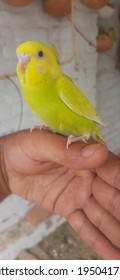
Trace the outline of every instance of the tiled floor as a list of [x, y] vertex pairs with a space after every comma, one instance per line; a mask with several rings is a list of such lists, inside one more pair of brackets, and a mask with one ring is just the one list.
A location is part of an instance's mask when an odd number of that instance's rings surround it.
[[87, 246], [78, 236], [73, 230], [67, 223], [63, 223], [62, 225], [57, 228], [54, 232], [47, 237], [45, 237], [40, 243], [39, 241], [37, 245], [25, 250], [22, 250], [18, 256], [17, 255], [17, 259], [37, 259], [42, 260], [40, 259], [47, 260], [53, 259], [58, 260], [66, 260], [64, 259], [73, 260], [96, 260], [101, 258]]

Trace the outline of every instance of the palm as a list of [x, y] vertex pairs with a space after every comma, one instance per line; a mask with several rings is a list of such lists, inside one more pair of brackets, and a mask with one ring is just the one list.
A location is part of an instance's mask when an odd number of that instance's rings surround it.
[[11, 191], [16, 194], [21, 196], [25, 199], [29, 200], [36, 203], [40, 205], [47, 210], [56, 212], [63, 216], [67, 217], [78, 208], [82, 208], [91, 195], [91, 186], [90, 182], [92, 182], [94, 175], [89, 171], [85, 171], [75, 170], [71, 168], [64, 167], [64, 166], [53, 161], [43, 161], [42, 158], [38, 161], [31, 152], [31, 147], [25, 143], [22, 146], [18, 145], [19, 146], [13, 145], [13, 148], [9, 150], [9, 158], [7, 152], [7, 158], [9, 159], [8, 164], [10, 167], [8, 177]]

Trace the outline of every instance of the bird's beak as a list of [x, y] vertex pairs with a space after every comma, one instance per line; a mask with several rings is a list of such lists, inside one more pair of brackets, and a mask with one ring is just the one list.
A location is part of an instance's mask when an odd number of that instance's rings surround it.
[[26, 70], [27, 64], [28, 64], [30, 60], [30, 56], [26, 53], [17, 53], [18, 61], [18, 66], [21, 72], [24, 72]]

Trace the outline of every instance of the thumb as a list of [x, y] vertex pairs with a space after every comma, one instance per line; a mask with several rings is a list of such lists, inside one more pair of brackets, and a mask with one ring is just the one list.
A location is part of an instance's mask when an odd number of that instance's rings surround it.
[[63, 136], [56, 134], [46, 130], [43, 130], [39, 131], [37, 130], [29, 134], [29, 139], [31, 142], [31, 146], [30, 150], [34, 151], [34, 157], [36, 160], [49, 161], [55, 162], [70, 168], [81, 169], [92, 169], [101, 166], [106, 160], [108, 156], [108, 151], [106, 146], [102, 144], [86, 144], [80, 141], [76, 143], [70, 145], [68, 149], [66, 148], [66, 144], [67, 138]]

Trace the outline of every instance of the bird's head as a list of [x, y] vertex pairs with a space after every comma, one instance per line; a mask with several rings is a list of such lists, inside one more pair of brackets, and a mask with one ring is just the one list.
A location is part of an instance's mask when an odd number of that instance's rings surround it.
[[56, 79], [60, 74], [61, 76], [61, 70], [58, 61], [58, 56], [54, 46], [49, 47], [46, 45], [40, 42], [34, 41], [27, 41], [18, 46], [16, 50], [17, 56], [18, 57], [17, 72], [19, 78], [22, 83], [27, 83], [27, 82], [32, 85], [43, 83], [45, 82], [46, 83], [47, 81]]

